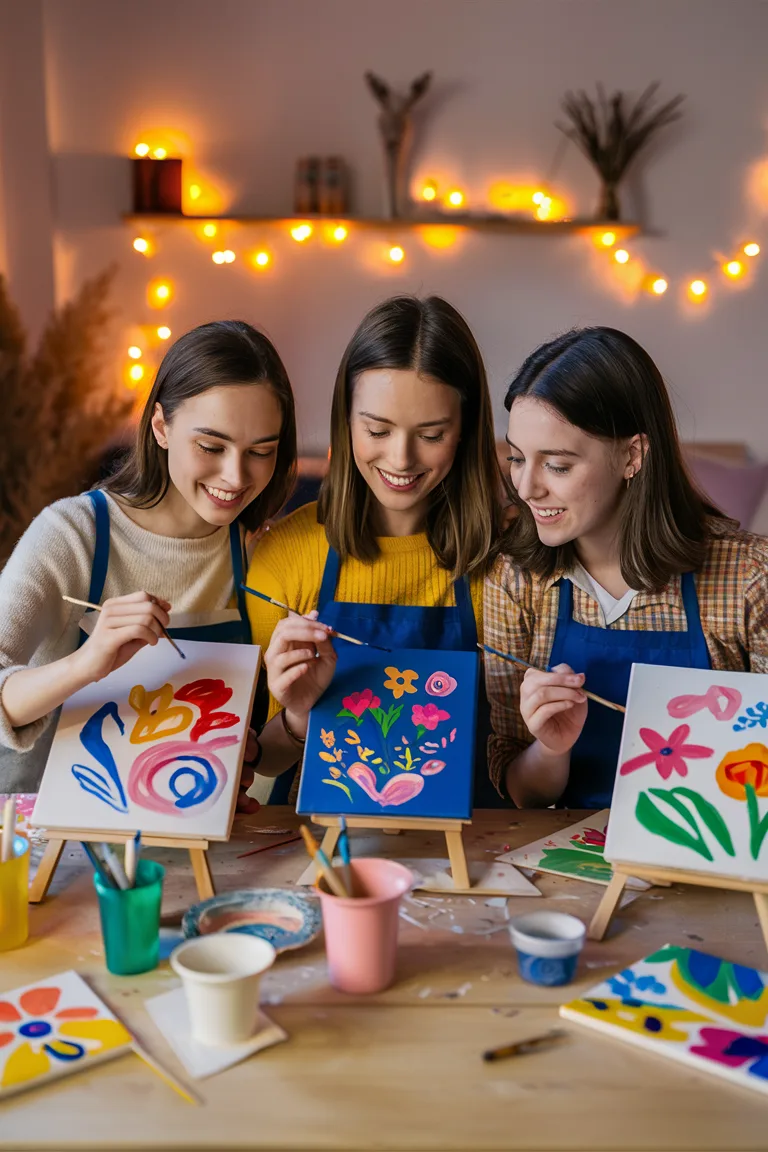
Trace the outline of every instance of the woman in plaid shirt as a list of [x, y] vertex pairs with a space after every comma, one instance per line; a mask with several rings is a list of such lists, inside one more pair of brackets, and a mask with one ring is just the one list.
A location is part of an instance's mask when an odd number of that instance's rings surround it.
[[509, 463], [519, 514], [511, 525], [503, 552], [485, 583], [485, 643], [550, 672], [519, 672], [506, 662], [486, 656], [486, 679], [494, 732], [489, 743], [489, 768], [495, 787], [519, 806], [603, 807], [610, 804], [622, 730], [622, 714], [586, 700], [582, 687], [624, 705], [632, 662], [670, 666], [768, 672], [768, 539], [744, 531], [714, 508], [692, 483], [683, 461], [670, 401], [660, 373], [648, 354], [627, 335], [610, 328], [596, 327], [569, 332], [537, 349], [526, 361], [507, 391]]

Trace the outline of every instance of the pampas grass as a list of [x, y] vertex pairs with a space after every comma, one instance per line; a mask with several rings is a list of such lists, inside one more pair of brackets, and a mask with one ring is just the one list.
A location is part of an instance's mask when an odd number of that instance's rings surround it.
[[115, 271], [108, 270], [84, 285], [76, 297], [53, 314], [34, 353], [30, 354], [18, 311], [11, 300], [5, 280], [0, 275], [0, 396], [2, 400], [0, 435], [0, 566], [6, 561], [17, 540], [34, 517], [49, 503], [88, 488], [98, 477], [98, 465], [108, 443], [122, 431], [131, 414], [134, 398], [129, 389], [105, 371], [104, 333], [111, 314], [106, 301]]

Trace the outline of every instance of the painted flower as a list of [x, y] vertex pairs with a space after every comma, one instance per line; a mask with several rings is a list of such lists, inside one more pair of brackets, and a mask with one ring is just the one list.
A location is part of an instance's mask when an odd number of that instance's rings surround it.
[[606, 831], [602, 830], [585, 827], [571, 838], [572, 842], [581, 843], [595, 847], [599, 847], [604, 848], [606, 840]]
[[764, 1025], [768, 1011], [768, 990], [759, 971], [694, 950], [674, 945], [668, 945], [646, 958], [646, 963], [670, 964], [669, 971], [672, 982], [685, 997], [706, 1010], [726, 1017], [738, 1026], [758, 1027]]
[[446, 766], [446, 762], [436, 759], [428, 759], [423, 765], [420, 771], [421, 771], [422, 775], [430, 775], [437, 774], [443, 770]]
[[742, 700], [741, 693], [734, 689], [722, 686], [713, 685], [702, 695], [681, 695], [670, 700], [667, 709], [670, 716], [676, 719], [685, 719], [702, 710], [707, 709], [717, 721], [727, 721], [733, 718], [739, 710]]
[[598, 1019], [640, 1034], [668, 1041], [683, 1042], [688, 1039], [688, 1032], [679, 1026], [683, 1023], [709, 1022], [707, 1017], [678, 1006], [647, 1003], [635, 998], [617, 999], [592, 997], [574, 1002], [581, 1014]]
[[326, 748], [333, 748], [335, 741], [335, 736], [333, 731], [327, 731], [321, 727], [321, 739]]
[[9, 1000], [0, 1000], [0, 1049], [14, 1045], [4, 1062], [0, 1087], [8, 1087], [41, 1077], [57, 1067], [57, 1062], [68, 1064], [130, 1043], [131, 1038], [124, 1026], [114, 1019], [100, 1018], [100, 1008], [91, 1006], [55, 1010], [62, 994], [60, 988], [52, 986], [28, 989], [20, 995], [18, 1007]]
[[437, 671], [432, 674], [425, 683], [425, 689], [428, 694], [440, 697], [446, 696], [452, 693], [457, 686], [457, 681], [447, 673]]
[[758, 796], [768, 796], [768, 747], [762, 744], [752, 743], [739, 750], [727, 753], [718, 766], [716, 773], [716, 781], [721, 791], [731, 798], [742, 801], [746, 799], [746, 785], [751, 785]]
[[443, 710], [439, 709], [437, 705], [431, 703], [424, 705], [412, 705], [412, 721], [414, 725], [432, 731], [436, 728], [438, 723], [450, 718], [450, 714]]
[[379, 708], [381, 702], [379, 697], [375, 696], [370, 688], [366, 688], [361, 692], [354, 692], [348, 696], [342, 699], [343, 708], [353, 715], [359, 720], [367, 709]]
[[639, 735], [650, 751], [627, 761], [621, 766], [620, 774], [625, 775], [653, 763], [662, 779], [668, 779], [674, 770], [684, 778], [688, 773], [687, 759], [707, 758], [713, 754], [713, 749], [703, 746], [684, 743], [690, 734], [690, 725], [679, 725], [667, 739], [650, 728], [640, 728]]
[[371, 800], [383, 807], [399, 806], [408, 802], [419, 794], [424, 786], [423, 776], [415, 773], [391, 776], [380, 791], [375, 773], [368, 765], [357, 762], [349, 768], [348, 777], [363, 790]]
[[384, 687], [392, 691], [395, 699], [400, 699], [404, 693], [415, 693], [414, 681], [418, 680], [418, 673], [412, 670], [400, 671], [392, 666], [384, 668], [385, 673], [388, 678], [384, 682]]
[[739, 1067], [752, 1060], [747, 1070], [750, 1074], [768, 1080], [768, 1036], [755, 1036], [716, 1027], [703, 1027], [699, 1036], [700, 1043], [691, 1047], [690, 1052], [712, 1061], [732, 1067]]

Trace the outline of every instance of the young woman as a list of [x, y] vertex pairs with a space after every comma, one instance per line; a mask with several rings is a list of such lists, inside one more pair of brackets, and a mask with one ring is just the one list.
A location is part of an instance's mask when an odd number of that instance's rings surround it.
[[[474, 649], [481, 631], [482, 581], [493, 546], [500, 536], [502, 478], [496, 457], [490, 401], [482, 358], [464, 319], [444, 299], [396, 297], [374, 308], [359, 325], [341, 361], [332, 402], [330, 467], [318, 501], [299, 510], [265, 535], [255, 550], [249, 573], [249, 585], [313, 618], [291, 617], [253, 597], [248, 604], [254, 640], [265, 647], [273, 718], [264, 734], [261, 773], [275, 775], [296, 763], [306, 735], [308, 712], [333, 675], [335, 654], [326, 632], [312, 621], [318, 614], [323, 623], [356, 637], [395, 648]], [[273, 802], [288, 797], [285, 778], [272, 794]]]
[[[76, 691], [124, 664], [143, 646], [156, 644], [167, 626], [174, 637], [250, 643], [250, 630], [240, 588], [244, 570], [244, 533], [258, 529], [283, 504], [295, 477], [296, 439], [293, 395], [283, 364], [269, 340], [244, 322], [224, 321], [205, 324], [181, 337], [164, 357], [142, 415], [132, 453], [118, 473], [101, 487], [46, 508], [29, 527], [0, 575], [0, 744], [21, 753], [37, 746], [31, 757], [22, 758], [17, 780], [4, 780], [3, 789], [35, 789], [51, 739], [38, 742], [55, 709]], [[86, 613], [61, 599], [65, 595], [102, 605], [101, 613]]]
[[519, 510], [485, 591], [486, 643], [548, 671], [516, 672], [508, 663], [486, 656], [486, 679], [494, 731], [489, 748], [493, 782], [520, 806], [604, 807], [610, 804], [620, 744], [622, 715], [585, 698], [584, 687], [620, 705], [626, 702], [631, 663], [768, 672], [768, 540], [743, 531], [717, 511], [694, 487], [684, 465], [668, 394], [656, 365], [638, 343], [619, 331], [598, 327], [570, 332], [541, 347], [527, 359], [506, 394], [510, 471]]

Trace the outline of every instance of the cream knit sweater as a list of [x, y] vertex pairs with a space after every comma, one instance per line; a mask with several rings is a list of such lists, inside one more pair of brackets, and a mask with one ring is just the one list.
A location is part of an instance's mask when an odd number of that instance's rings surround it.
[[[40, 740], [54, 713], [14, 730], [2, 706], [2, 687], [9, 675], [26, 667], [44, 665], [74, 652], [79, 642], [79, 622], [84, 610], [62, 600], [63, 593], [85, 601], [88, 595], [95, 542], [95, 517], [90, 499], [84, 494], [60, 501], [45, 509], [24, 533], [0, 575], [0, 791], [32, 791], [37, 787], [53, 734], [53, 728]], [[102, 600], [144, 589], [171, 602], [174, 616], [183, 613], [206, 613], [228, 607], [234, 590], [228, 528], [222, 528], [199, 540], [159, 536], [135, 524], [109, 495], [110, 545], [109, 565]]]

